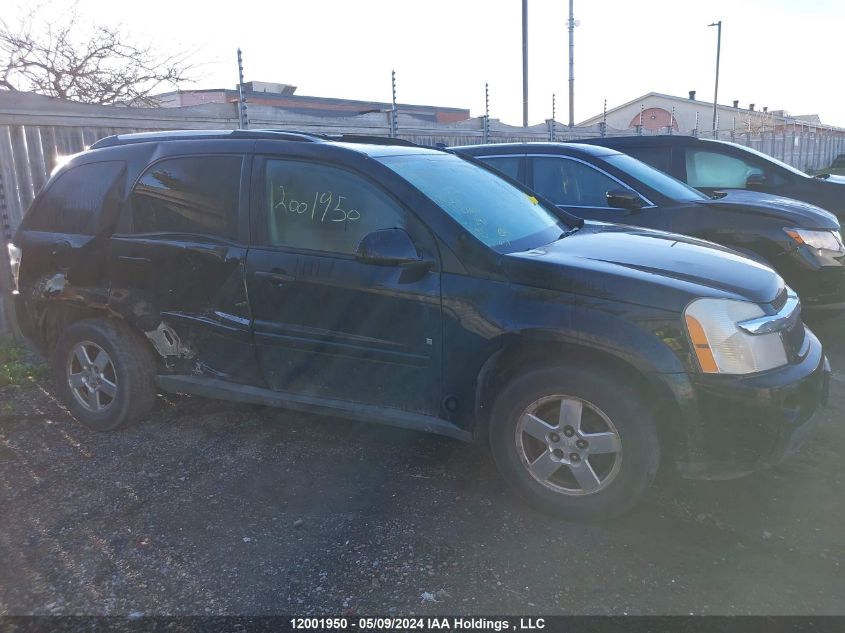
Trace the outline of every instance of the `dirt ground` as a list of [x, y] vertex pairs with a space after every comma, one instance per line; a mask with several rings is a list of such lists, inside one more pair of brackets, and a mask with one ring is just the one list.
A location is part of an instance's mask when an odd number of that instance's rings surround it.
[[506, 490], [485, 450], [424, 434], [199, 399], [162, 397], [152, 418], [118, 434], [94, 434], [77, 425], [52, 397], [49, 383], [0, 389], [0, 615], [25, 614], [363, 614], [845, 614], [845, 327], [841, 320], [817, 328], [835, 369], [830, 406], [821, 412], [819, 427], [801, 451], [781, 466], [732, 482], [694, 482], [664, 476], [636, 511], [612, 523], [569, 523], [543, 516], [524, 506]]

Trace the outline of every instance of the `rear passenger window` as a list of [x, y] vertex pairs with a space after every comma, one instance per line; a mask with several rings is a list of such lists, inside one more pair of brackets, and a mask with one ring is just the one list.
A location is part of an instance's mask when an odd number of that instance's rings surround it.
[[341, 254], [354, 254], [362, 238], [369, 233], [381, 229], [404, 227], [404, 212], [395, 202], [373, 184], [345, 170], [320, 164], [281, 160], [268, 160], [265, 167], [267, 223], [267, 240], [270, 245], [283, 246]]
[[124, 228], [135, 234], [168, 233], [196, 235], [232, 239], [238, 239], [238, 209], [242, 160], [241, 156], [190, 156], [163, 160], [154, 164], [142, 175], [132, 192], [130, 210], [130, 226]]
[[122, 161], [107, 161], [80, 165], [69, 169], [60, 175], [43, 193], [34, 207], [30, 210], [22, 224], [22, 229], [72, 234], [93, 235], [96, 231], [103, 208], [111, 204], [116, 208], [119, 204], [121, 178], [125, 165]]

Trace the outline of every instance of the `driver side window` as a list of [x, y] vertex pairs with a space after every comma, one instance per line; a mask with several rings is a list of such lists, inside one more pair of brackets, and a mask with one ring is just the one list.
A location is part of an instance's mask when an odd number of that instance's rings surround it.
[[363, 236], [380, 229], [405, 228], [404, 213], [396, 203], [372, 184], [356, 175], [337, 167], [297, 161], [268, 159], [265, 164], [265, 178], [266, 242], [270, 245], [327, 252], [337, 254], [354, 255]]
[[688, 149], [686, 153], [686, 163], [687, 183], [691, 186], [698, 188], [745, 188], [749, 176], [755, 175], [764, 176], [770, 185], [774, 184], [772, 175], [762, 167], [740, 158], [706, 150]]
[[557, 205], [567, 206], [609, 208], [606, 192], [623, 188], [616, 181], [591, 166], [577, 161], [559, 157], [533, 157], [533, 189]]

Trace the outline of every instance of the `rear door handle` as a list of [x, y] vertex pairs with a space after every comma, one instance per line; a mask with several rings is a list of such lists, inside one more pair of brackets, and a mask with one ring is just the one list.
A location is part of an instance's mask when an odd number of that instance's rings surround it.
[[294, 277], [280, 270], [273, 270], [271, 271], [255, 271], [254, 276], [258, 279], [265, 280], [275, 285], [280, 286], [285, 284], [294, 280]]

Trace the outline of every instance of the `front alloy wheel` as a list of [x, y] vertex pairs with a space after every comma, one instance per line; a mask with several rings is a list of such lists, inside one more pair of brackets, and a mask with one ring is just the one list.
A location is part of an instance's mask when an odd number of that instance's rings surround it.
[[552, 491], [568, 495], [587, 495], [601, 491], [612, 483], [620, 471], [623, 455], [620, 435], [607, 415], [593, 404], [572, 396], [555, 395], [542, 398], [530, 404], [522, 414], [516, 427], [515, 439], [518, 453], [524, 465], [535, 480]]
[[491, 409], [489, 439], [494, 459], [505, 479], [520, 496], [542, 509], [567, 518], [582, 519], [607, 518], [621, 514], [633, 507], [653, 479], [659, 465], [660, 451], [655, 422], [640, 393], [634, 390], [626, 378], [605, 366], [591, 366], [584, 362], [562, 366], [538, 367], [515, 376], [500, 391]]

